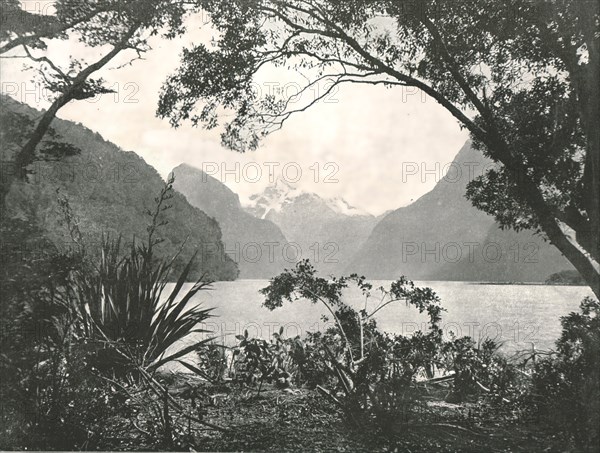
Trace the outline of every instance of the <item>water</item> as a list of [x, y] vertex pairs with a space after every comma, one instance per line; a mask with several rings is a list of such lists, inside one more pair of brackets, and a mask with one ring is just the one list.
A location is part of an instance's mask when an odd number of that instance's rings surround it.
[[[594, 295], [588, 287], [528, 285], [494, 285], [459, 282], [415, 282], [420, 286], [429, 286], [440, 296], [444, 309], [442, 325], [445, 335], [470, 336], [475, 339], [492, 338], [502, 343], [505, 351], [514, 351], [531, 348], [533, 343], [538, 350], [552, 349], [561, 329], [559, 318], [577, 309], [582, 298]], [[232, 282], [216, 282], [211, 291], [201, 291], [192, 301], [214, 308], [215, 317], [203, 325], [227, 345], [235, 342], [235, 336], [247, 330], [250, 336], [268, 338], [282, 327], [287, 337], [325, 328], [327, 324], [320, 318], [328, 312], [321, 304], [315, 305], [306, 300], [298, 300], [271, 311], [262, 307], [263, 297], [258, 291], [269, 283], [265, 280], [240, 280]], [[375, 316], [381, 329], [388, 332], [409, 334], [417, 329], [425, 329], [427, 318], [402, 302], [396, 302], [383, 308]], [[364, 308], [364, 299], [358, 291], [348, 291], [345, 295], [345, 300], [356, 308]], [[375, 290], [367, 308], [368, 313], [376, 309], [379, 294]], [[381, 286], [389, 288], [389, 281], [375, 281], [374, 288]]]

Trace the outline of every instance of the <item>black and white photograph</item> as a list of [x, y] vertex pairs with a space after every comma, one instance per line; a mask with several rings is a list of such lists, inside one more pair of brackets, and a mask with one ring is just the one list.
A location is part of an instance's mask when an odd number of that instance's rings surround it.
[[600, 0], [0, 0], [0, 451], [356, 452], [361, 453], [504, 452], [600, 452]]

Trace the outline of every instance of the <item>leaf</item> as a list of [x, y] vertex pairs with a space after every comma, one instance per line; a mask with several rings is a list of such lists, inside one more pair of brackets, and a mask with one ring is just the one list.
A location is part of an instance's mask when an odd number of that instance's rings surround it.
[[207, 380], [212, 383], [216, 382], [212, 379], [205, 373], [196, 367], [188, 363], [181, 360], [177, 360], [177, 362], [184, 366], [199, 376]]

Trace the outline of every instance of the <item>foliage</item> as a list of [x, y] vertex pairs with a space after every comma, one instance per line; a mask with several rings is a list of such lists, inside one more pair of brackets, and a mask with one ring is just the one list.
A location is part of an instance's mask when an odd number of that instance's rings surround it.
[[81, 254], [65, 254], [56, 249], [43, 235], [34, 222], [4, 218], [0, 224], [3, 250], [2, 280], [0, 297], [2, 312], [0, 344], [0, 412], [1, 419], [0, 446], [5, 449], [35, 448], [40, 449], [52, 448], [67, 450], [93, 446], [101, 438], [103, 426], [101, 421], [116, 403], [113, 392], [107, 389], [101, 379], [87, 373], [87, 354], [80, 338], [76, 334], [78, 316], [73, 306], [65, 302], [61, 295], [73, 271], [83, 264]]
[[301, 342], [299, 338], [287, 339], [282, 336], [283, 328], [273, 334], [273, 340], [269, 341], [257, 338], [250, 338], [246, 329], [243, 335], [237, 335], [238, 344], [233, 349], [228, 372], [236, 381], [252, 385], [259, 383], [257, 395], [259, 395], [264, 383], [274, 383], [277, 388], [288, 388], [293, 378], [298, 376], [298, 370], [293, 354]]
[[[500, 226], [542, 232], [575, 266], [595, 292], [600, 286], [600, 275], [593, 262], [599, 260], [598, 230], [600, 219], [600, 137], [596, 125], [600, 110], [600, 38], [597, 32], [600, 9], [597, 2], [574, 0], [423, 0], [395, 0], [338, 2], [325, 0], [299, 0], [235, 1], [203, 0], [199, 3], [208, 12], [216, 34], [210, 46], [198, 43], [183, 51], [181, 66], [165, 81], [156, 113], [176, 127], [186, 121], [211, 128], [222, 125], [222, 143], [238, 152], [257, 148], [261, 137], [280, 129], [292, 115], [304, 111], [327, 97], [342, 84], [361, 84], [418, 89], [442, 105], [472, 136], [474, 146], [499, 164], [469, 183], [467, 196], [475, 206], [495, 217]], [[293, 73], [302, 84], [300, 90], [259, 93], [254, 82], [272, 68]], [[575, 231], [577, 242], [587, 254], [570, 242], [566, 226]]]
[[452, 387], [452, 391], [447, 400], [455, 403], [464, 401], [467, 397], [480, 394], [483, 389], [488, 399], [497, 405], [510, 400], [514, 403], [521, 395], [521, 387], [517, 375], [520, 369], [524, 368], [527, 363], [518, 363], [505, 357], [498, 351], [501, 345], [490, 339], [484, 339], [480, 344], [476, 344], [470, 337], [461, 337], [445, 343], [443, 349], [445, 367], [454, 371], [454, 377]]
[[533, 379], [533, 395], [539, 416], [556, 430], [563, 433], [577, 443], [578, 448], [588, 451], [596, 451], [600, 442], [600, 306], [597, 300], [587, 297], [580, 304], [581, 313], [572, 313], [562, 318], [562, 334], [556, 344], [557, 348], [556, 354], [537, 363]]
[[[159, 215], [170, 207], [167, 203], [172, 196], [172, 175], [156, 200], [156, 210], [148, 211], [151, 221], [147, 229], [148, 235], [147, 244], [132, 245], [128, 256], [121, 258], [120, 241], [103, 240], [100, 260], [92, 269], [85, 267], [73, 273], [71, 285], [65, 295], [68, 301], [76, 304], [82, 325], [83, 335], [88, 339], [107, 346], [113, 353], [108, 356], [112, 366], [126, 359], [127, 366], [152, 372], [169, 362], [181, 358], [209, 340], [192, 340], [193, 335], [207, 332], [197, 326], [210, 317], [210, 309], [203, 308], [200, 304], [188, 308], [188, 304], [199, 291], [207, 288], [211, 283], [199, 280], [180, 296], [180, 291], [187, 280], [195, 255], [190, 261], [178, 278], [170, 294], [163, 300], [163, 292], [169, 280], [172, 262], [154, 261], [153, 248], [162, 241], [156, 235], [158, 228], [167, 224], [167, 220], [160, 220]], [[183, 347], [185, 342], [193, 342]], [[177, 345], [181, 349], [173, 350]]]
[[[155, 198], [165, 184], [157, 171], [135, 154], [124, 151], [83, 126], [72, 122], [57, 119], [51, 124], [57, 135], [53, 140], [80, 149], [80, 153], [57, 162], [37, 161], [31, 168], [30, 183], [15, 182], [7, 200], [7, 217], [26, 218], [39, 225], [42, 234], [62, 252], [76, 251], [80, 247], [56, 221], [58, 208], [56, 190], [60, 191], [61, 197], [67, 197], [81, 230], [83, 244], [90, 260], [100, 259], [102, 233], [115, 238], [121, 236], [124, 251], [129, 249], [130, 244], [147, 236], [147, 211], [155, 206]], [[188, 277], [192, 283], [204, 274], [206, 279], [231, 280], [237, 277], [236, 264], [225, 253], [221, 241], [221, 231], [217, 222], [198, 209], [190, 205], [183, 195], [175, 191], [167, 203], [173, 208], [159, 215], [158, 223], [169, 219], [169, 227], [161, 229], [162, 242], [154, 247], [154, 257], [169, 261], [177, 254], [171, 269], [173, 282], [184, 269], [198, 248], [198, 253]], [[7, 125], [4, 120], [14, 114], [33, 121], [43, 113], [3, 96], [1, 100], [0, 128], [5, 162], [2, 184], [16, 172], [12, 163], [14, 153], [22, 144], [12, 132], [15, 128], [28, 129], [26, 124]]]
[[19, 450], [26, 449], [56, 449], [65, 450], [96, 449], [105, 442], [109, 429], [108, 419], [116, 414], [125, 417], [131, 416], [131, 408], [123, 405], [124, 399], [121, 393], [98, 377], [89, 374], [85, 369], [85, 362], [78, 364], [76, 360], [84, 358], [71, 356], [64, 360], [61, 369], [57, 371], [50, 367], [39, 367], [30, 374], [25, 387], [21, 388], [21, 393], [15, 393], [16, 387], [12, 386], [3, 399], [2, 420], [3, 427], [0, 433], [0, 443], [3, 449]]
[[[70, 449], [91, 448], [100, 441], [105, 425], [101, 419], [110, 415], [128, 417], [133, 406], [122, 406], [134, 393], [147, 392], [160, 407], [161, 423], [156, 423], [164, 442], [172, 442], [181, 423], [172, 420], [175, 413], [181, 418], [182, 406], [156, 377], [157, 369], [170, 362], [177, 361], [185, 365], [184, 356], [208, 341], [195, 339], [194, 335], [205, 332], [198, 325], [210, 315], [210, 309], [188, 305], [189, 300], [208, 285], [200, 281], [182, 292], [191, 264], [183, 270], [169, 295], [163, 296], [172, 263], [153, 259], [152, 249], [161, 241], [155, 234], [163, 222], [158, 221], [158, 213], [164, 211], [171, 189], [170, 180], [157, 199], [157, 209], [151, 212], [152, 220], [148, 228], [148, 243], [132, 246], [128, 255], [121, 256], [120, 241], [104, 240], [100, 261], [87, 255], [84, 245], [72, 254], [62, 255], [52, 248], [41, 258], [25, 254], [25, 260], [7, 246], [10, 259], [2, 280], [17, 279], [13, 285], [3, 286], [2, 309], [14, 326], [2, 331], [2, 353], [0, 363], [3, 419], [9, 420], [2, 432], [2, 446]], [[65, 227], [76, 242], [81, 236], [67, 199], [61, 199]], [[32, 230], [18, 230], [19, 221], [2, 223], [3, 239], [27, 237]], [[18, 280], [25, 269], [34, 269], [37, 282], [29, 288], [22, 286], [28, 282]], [[191, 420], [202, 421], [191, 415], [186, 415], [189, 424]], [[35, 431], [36, 436], [28, 438]]]
[[[266, 296], [264, 305], [271, 309], [281, 307], [284, 301], [292, 301], [303, 298], [315, 303], [322, 303], [334, 318], [336, 324], [322, 333], [309, 334], [297, 356], [300, 360], [298, 364], [300, 370], [308, 370], [309, 381], [343, 407], [347, 415], [355, 421], [364, 414], [372, 413], [380, 420], [385, 420], [415, 404], [415, 386], [418, 377], [432, 378], [435, 370], [441, 363], [442, 332], [440, 326], [442, 308], [439, 304], [439, 299], [431, 289], [415, 287], [414, 283], [402, 278], [393, 283], [388, 291], [382, 290], [385, 296], [371, 313], [367, 313], [367, 302], [363, 310], [357, 311], [342, 301], [343, 291], [352, 283], [358, 287], [368, 302], [372, 285], [356, 275], [328, 280], [317, 276], [313, 267], [306, 260], [297, 264], [295, 269], [287, 271], [272, 279], [269, 286], [260, 291]], [[387, 335], [379, 331], [373, 315], [386, 306], [398, 301], [402, 301], [428, 314], [430, 327], [427, 333], [418, 332], [410, 338], [399, 335]], [[327, 390], [320, 385], [334, 383], [333, 389]], [[343, 401], [338, 401], [337, 394], [343, 395]]]
[[263, 383], [275, 370], [273, 363], [273, 358], [270, 352], [267, 341], [260, 339], [254, 339], [248, 338], [248, 331], [246, 330], [243, 335], [238, 335], [239, 344], [233, 353], [240, 356], [237, 361], [236, 372], [236, 376], [243, 379], [249, 383], [260, 382], [258, 393], [259, 396]]
[[[164, 262], [153, 268], [149, 267], [152, 257], [147, 248], [132, 246], [129, 256], [120, 258], [120, 240], [112, 241], [107, 240], [103, 243], [101, 260], [93, 275], [86, 271], [76, 271], [73, 283], [73, 300], [77, 305], [83, 322], [82, 326], [85, 336], [99, 343], [109, 342], [122, 355], [130, 361], [130, 366], [138, 366], [151, 371], [192, 351], [205, 340], [195, 342], [178, 351], [172, 351], [173, 347], [181, 344], [195, 334], [206, 333], [203, 329], [195, 327], [210, 317], [210, 310], [199, 305], [189, 308], [188, 303], [198, 292], [210, 285], [199, 280], [180, 296], [182, 288], [186, 281], [191, 264], [184, 269], [174, 287], [165, 299], [163, 292], [168, 281], [170, 264]], [[115, 361], [115, 356], [108, 356], [111, 361]]]
[[[419, 420], [430, 410], [424, 405], [430, 386], [450, 381], [450, 390], [445, 401], [459, 404], [470, 401], [469, 408], [479, 421], [490, 418], [524, 422], [536, 413], [553, 420], [557, 427], [563, 423], [582, 448], [597, 441], [598, 400], [598, 350], [600, 346], [597, 317], [600, 305], [588, 297], [582, 305], [583, 314], [573, 314], [563, 319], [563, 332], [556, 356], [536, 362], [545, 353], [532, 350], [508, 356], [499, 351], [501, 345], [490, 339], [482, 339], [478, 344], [469, 337], [444, 339], [440, 328], [442, 308], [436, 295], [428, 288], [419, 288], [403, 277], [392, 284], [373, 312], [367, 313], [371, 285], [357, 275], [327, 280], [316, 276], [314, 268], [305, 260], [292, 269], [271, 280], [270, 285], [262, 290], [266, 297], [265, 306], [272, 309], [282, 306], [285, 301], [291, 302], [302, 299], [325, 305], [335, 320], [335, 325], [322, 332], [309, 332], [292, 352], [291, 357], [303, 379], [298, 381], [318, 390], [340, 406], [352, 422], [363, 424], [366, 418], [375, 420], [380, 429], [395, 430], [398, 424]], [[397, 301], [403, 301], [429, 316], [429, 329], [425, 332], [419, 331], [409, 337], [380, 332], [372, 315], [382, 308]], [[357, 311], [343, 302], [343, 296], [350, 283], [355, 283], [366, 297], [365, 309]]]
[[23, 430], [37, 428], [41, 437], [52, 434], [54, 430], [47, 422], [55, 419], [64, 407], [64, 395], [69, 389], [64, 363], [65, 356], [71, 353], [70, 343], [75, 317], [74, 311], [59, 298], [59, 290], [65, 285], [72, 270], [81, 264], [79, 256], [61, 254], [51, 242], [46, 239], [38, 225], [30, 220], [0, 218], [0, 229], [2, 262], [0, 273], [0, 391], [0, 412], [6, 427], [2, 433], [2, 448], [10, 440], [18, 443], [23, 441]]
[[222, 380], [228, 376], [230, 367], [228, 365], [228, 357], [226, 353], [227, 348], [224, 346], [211, 341], [198, 347], [196, 351], [197, 359], [197, 373], [210, 382], [216, 383]]
[[324, 338], [327, 334], [320, 331], [312, 332], [308, 331], [304, 338], [296, 338], [290, 351], [290, 357], [297, 368], [297, 372], [293, 380], [298, 386], [305, 385], [310, 389], [314, 389], [318, 386], [331, 386], [335, 384], [335, 376], [332, 376], [331, 370], [327, 368], [326, 362], [322, 358], [323, 349], [321, 345], [325, 342], [332, 343], [329, 339]]

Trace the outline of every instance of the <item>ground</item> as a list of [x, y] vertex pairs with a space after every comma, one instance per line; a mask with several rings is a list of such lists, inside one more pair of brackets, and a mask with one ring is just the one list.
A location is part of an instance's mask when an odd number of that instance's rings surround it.
[[496, 420], [487, 416], [485, 422], [481, 422], [481, 417], [472, 415], [475, 405], [468, 403], [450, 405], [439, 398], [440, 392], [434, 391], [427, 405], [428, 414], [423, 422], [412, 420], [410, 427], [403, 423], [391, 421], [385, 432], [371, 424], [355, 426], [345, 420], [339, 409], [314, 389], [279, 389], [266, 385], [258, 396], [256, 388], [245, 388], [236, 384], [206, 387], [208, 396], [201, 410], [205, 421], [227, 429], [223, 432], [207, 429], [192, 429], [193, 435], [182, 441], [185, 435], [179, 437], [179, 443], [170, 446], [147, 443], [150, 438], [143, 433], [152, 429], [150, 420], [139, 419], [135, 427], [125, 420], [120, 421], [122, 436], [107, 439], [103, 449], [116, 449], [153, 450], [170, 449], [190, 451], [358, 452], [534, 452], [573, 451], [541, 426], [530, 422], [511, 422], [502, 417]]

